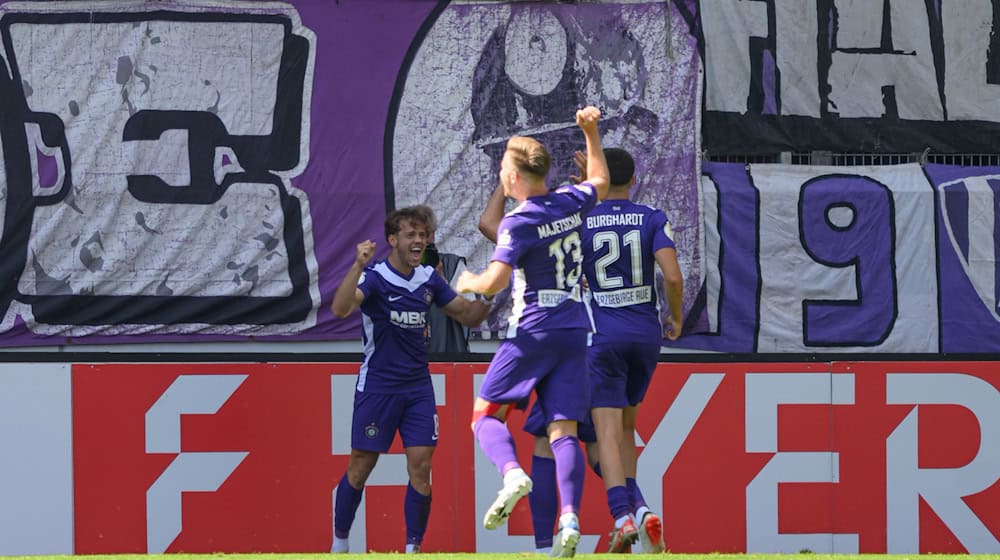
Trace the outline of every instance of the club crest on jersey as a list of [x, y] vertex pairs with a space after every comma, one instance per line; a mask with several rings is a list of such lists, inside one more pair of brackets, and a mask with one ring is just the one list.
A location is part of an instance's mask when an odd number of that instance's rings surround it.
[[980, 299], [996, 320], [1000, 322], [1000, 309], [998, 291], [1000, 272], [996, 258], [995, 248], [1000, 242], [1000, 236], [995, 209], [1000, 188], [1000, 175], [987, 175], [975, 177], [968, 177], [941, 184], [939, 188], [940, 207], [948, 237], [965, 273]]
[[379, 429], [374, 422], [373, 422], [364, 428], [364, 434], [367, 438], [371, 439], [375, 439], [379, 434]]
[[424, 292], [424, 299], [427, 304], [430, 305], [433, 299], [433, 295], [430, 289], [425, 287]]

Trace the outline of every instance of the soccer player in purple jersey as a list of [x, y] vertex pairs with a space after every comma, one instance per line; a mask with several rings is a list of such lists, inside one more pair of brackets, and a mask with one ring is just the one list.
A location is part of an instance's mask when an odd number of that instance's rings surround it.
[[[528, 497], [532, 521], [536, 553], [547, 554], [551, 552], [553, 541], [553, 528], [559, 515], [559, 497], [556, 479], [555, 461], [548, 437], [546, 424], [541, 407], [536, 402], [528, 413], [522, 429], [534, 437], [534, 445], [531, 461], [530, 476], [532, 480], [532, 490]], [[504, 215], [506, 197], [500, 184], [492, 193], [480, 218], [479, 231], [491, 242], [496, 243], [499, 225]], [[587, 461], [596, 473], [600, 477], [600, 466], [595, 434], [592, 421], [578, 423], [578, 439], [585, 444]]]
[[432, 456], [438, 439], [438, 422], [435, 397], [429, 371], [424, 339], [428, 307], [433, 303], [443, 308], [449, 316], [467, 326], [479, 325], [489, 311], [489, 304], [459, 297], [432, 267], [420, 264], [428, 239], [427, 214], [412, 207], [392, 211], [385, 220], [385, 236], [390, 248], [388, 257], [367, 267], [374, 254], [375, 242], [369, 239], [358, 244], [356, 258], [335, 292], [331, 308], [336, 316], [344, 318], [360, 307], [363, 318], [364, 360], [360, 369], [355, 394], [352, 427], [351, 453], [347, 469], [338, 486], [335, 500], [333, 552], [348, 552], [348, 537], [366, 482], [380, 455], [388, 450], [397, 430], [405, 448], [409, 482], [404, 501], [408, 552], [418, 552], [428, 522], [431, 498], [430, 474]]
[[[530, 497], [536, 547], [536, 551], [542, 551], [552, 544], [551, 530], [557, 516], [555, 503], [558, 498], [551, 450], [541, 437], [546, 433], [538, 406], [532, 408], [524, 425], [524, 430], [536, 437], [531, 473], [533, 488]], [[624, 456], [617, 464], [627, 462], [630, 466], [624, 480], [630, 512], [642, 521], [636, 530], [634, 521], [627, 525], [623, 519], [617, 535], [612, 531], [611, 552], [625, 552], [636, 539], [641, 537], [646, 552], [663, 552], [662, 529], [659, 517], [649, 510], [635, 479], [634, 411], [626, 409], [630, 414], [621, 431]], [[628, 153], [619, 149], [604, 150], [612, 182], [608, 199], [627, 200], [628, 194], [634, 183], [634, 162]], [[667, 337], [674, 339], [680, 334], [680, 299], [682, 291], [682, 282], [675, 252], [664, 251], [659, 257], [668, 259], [661, 264], [672, 308]], [[499, 189], [491, 197], [480, 219], [479, 229], [484, 236], [495, 242], [498, 225], [503, 215], [504, 198]], [[579, 425], [580, 440], [586, 442], [589, 462], [598, 476], [603, 478], [593, 423]], [[586, 174], [586, 159], [582, 153], [578, 153], [576, 162], [581, 174]], [[591, 233], [590, 244], [584, 246], [585, 257], [593, 260], [595, 251]], [[655, 327], [649, 332], [661, 332], [649, 340], [655, 342], [658, 355], [662, 327]], [[593, 209], [592, 214], [606, 212], [609, 207], [604, 203]], [[621, 490], [616, 488], [611, 494], [620, 507]], [[599, 347], [587, 349], [590, 356], [600, 355], [601, 351]], [[599, 386], [602, 382], [592, 376], [591, 381]], [[661, 220], [653, 223], [666, 224], [666, 218], [664, 214]], [[595, 320], [604, 319], [599, 310]], [[570, 177], [578, 183], [581, 177]], [[614, 221], [603, 217], [602, 221]], [[612, 327], [605, 323], [606, 330]]]
[[607, 194], [608, 174], [597, 125], [601, 114], [595, 106], [577, 110], [576, 122], [584, 134], [587, 152], [587, 181], [577, 185], [568, 185], [549, 191], [544, 181], [552, 160], [543, 144], [531, 138], [515, 136], [508, 141], [499, 172], [505, 195], [516, 199], [519, 204], [500, 221], [497, 247], [487, 268], [481, 274], [463, 273], [457, 283], [458, 291], [493, 295], [508, 285], [513, 271], [513, 311], [507, 338], [501, 343], [489, 367], [474, 406], [473, 428], [480, 446], [502, 474], [505, 482], [482, 522], [487, 529], [494, 529], [507, 520], [516, 502], [531, 491], [532, 483], [517, 461], [513, 439], [505, 423], [510, 408], [526, 400], [533, 389], [544, 412], [550, 444], [553, 451], [562, 505], [560, 530], [553, 544], [552, 556], [573, 556], [580, 537], [578, 514], [586, 465], [577, 438], [577, 422], [586, 418], [589, 396], [585, 357], [590, 322], [582, 302], [580, 281], [582, 270], [581, 226], [584, 216]]
[[[635, 164], [629, 153], [621, 148], [604, 149], [611, 185], [607, 198], [585, 217], [583, 231], [584, 269], [591, 296], [591, 310], [595, 326], [588, 357], [592, 390], [591, 413], [597, 433], [600, 462], [610, 511], [615, 521], [609, 552], [628, 552], [635, 541], [641, 539], [645, 552], [664, 552], [660, 518], [647, 508], [635, 482], [637, 453], [633, 435], [638, 406], [645, 395], [658, 360], [663, 336], [673, 340], [681, 335], [683, 278], [678, 264], [673, 234], [667, 217], [661, 210], [631, 202], [628, 193], [635, 181]], [[664, 287], [671, 313], [667, 325], [661, 325], [653, 264], [658, 264], [664, 276]], [[582, 173], [587, 170], [586, 156], [579, 152], [575, 158]]]

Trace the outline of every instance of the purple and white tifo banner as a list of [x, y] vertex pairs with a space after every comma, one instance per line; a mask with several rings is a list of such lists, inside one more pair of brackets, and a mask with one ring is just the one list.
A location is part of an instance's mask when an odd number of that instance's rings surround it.
[[1000, 169], [912, 164], [874, 167], [824, 167], [777, 165], [704, 164], [702, 188], [706, 227], [707, 309], [714, 333], [683, 337], [676, 346], [738, 352], [782, 353], [791, 352], [968, 353], [1000, 351], [1000, 313], [997, 290], [998, 206], [1000, 187]]
[[673, 220], [688, 282], [689, 308], [701, 284], [698, 191], [699, 62], [696, 45], [676, 7], [662, 2], [616, 2], [589, 4], [409, 0], [195, 1], [91, 1], [1, 2], [0, 132], [3, 149], [0, 255], [0, 345], [171, 341], [356, 339], [360, 337], [360, 319], [335, 320], [327, 307], [361, 240], [377, 240], [379, 257], [388, 253], [382, 226], [387, 209], [424, 202], [437, 210], [439, 250], [467, 256], [471, 268], [485, 267], [491, 248], [477, 231], [478, 217], [495, 185], [503, 142], [512, 134], [533, 135], [546, 142], [556, 161], [550, 182], [570, 176], [573, 151], [584, 147], [574, 121], [576, 108], [590, 103], [602, 107], [605, 144], [628, 147], [639, 162], [638, 200], [665, 209]]
[[[817, 131], [830, 131], [849, 146], [862, 146], [869, 124], [927, 131], [935, 147], [965, 139], [989, 152], [980, 126], [964, 137], [956, 127], [909, 125], [947, 91], [947, 122], [989, 112], [989, 99], [959, 93], [991, 92], [994, 67], [988, 54], [985, 86], [952, 92], [953, 75], [914, 63], [883, 71], [899, 46], [920, 36], [895, 32], [924, 22], [901, 1], [886, 2], [888, 19], [859, 17], [860, 3], [825, 10], [807, 29], [826, 42], [788, 33], [796, 11], [790, 2], [658, 1], [625, 0], [593, 3], [400, 0], [196, 1], [0, 1], [0, 346], [142, 342], [358, 339], [361, 319], [335, 320], [327, 307], [361, 240], [376, 239], [380, 256], [387, 254], [382, 225], [387, 209], [424, 202], [437, 210], [439, 250], [467, 256], [471, 269], [484, 267], [492, 247], [477, 232], [478, 217], [495, 184], [503, 141], [512, 134], [533, 135], [547, 143], [555, 159], [551, 182], [567, 179], [582, 138], [572, 121], [577, 106], [594, 103], [604, 109], [604, 143], [632, 150], [638, 162], [637, 201], [664, 209], [674, 226], [685, 283], [686, 334], [674, 346], [735, 352], [869, 352], [941, 353], [998, 351], [996, 170], [940, 167], [826, 168], [700, 164], [701, 58], [706, 62], [705, 132], [747, 150], [781, 147], [783, 134], [806, 142]], [[923, 2], [934, 44], [952, 61], [969, 51], [961, 36], [982, 40], [984, 0], [968, 0], [977, 9], [958, 19], [951, 3]], [[891, 53], [878, 56], [853, 48], [892, 28]], [[856, 55], [872, 63], [852, 81], [839, 70]], [[885, 95], [884, 117], [871, 121], [875, 87]], [[827, 86], [855, 84], [866, 96]], [[913, 61], [933, 61], [922, 44]], [[734, 36], [754, 39], [725, 47]], [[771, 16], [782, 21], [771, 34]]]
[[698, 34], [705, 63], [704, 148], [711, 154], [775, 153], [780, 151], [891, 152], [920, 153], [926, 148], [942, 153], [998, 153], [1000, 147], [1000, 6], [995, 0], [886, 0], [856, 1], [834, 0], [678, 0], [684, 15]]

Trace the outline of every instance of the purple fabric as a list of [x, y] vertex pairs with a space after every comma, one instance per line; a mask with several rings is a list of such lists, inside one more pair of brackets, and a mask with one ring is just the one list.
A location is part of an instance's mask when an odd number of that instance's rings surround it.
[[[887, 186], [863, 168], [842, 167], [835, 173], [819, 170], [810, 181], [776, 185], [798, 193], [795, 211], [803, 225], [794, 241], [809, 248], [810, 257], [818, 263], [845, 262], [861, 256], [870, 264], [861, 268], [856, 281], [864, 297], [863, 305], [842, 305], [839, 297], [803, 301], [803, 317], [796, 338], [812, 346], [878, 350], [882, 333], [934, 332], [910, 351], [957, 353], [986, 353], [1000, 351], [1000, 313], [998, 293], [1000, 231], [996, 201], [1000, 199], [999, 168], [928, 164], [920, 168], [877, 168], [872, 173], [894, 174], [900, 183]], [[762, 311], [779, 302], [762, 300], [762, 270], [772, 271], [781, 264], [764, 262], [757, 233], [766, 228], [768, 221], [787, 218], [772, 215], [774, 206], [761, 216], [762, 192], [755, 183], [754, 169], [769, 181], [770, 196], [774, 196], [775, 178], [801, 176], [806, 168], [795, 166], [769, 176], [770, 166], [748, 168], [741, 164], [706, 163], [703, 170], [707, 181], [718, 194], [719, 228], [721, 240], [718, 324], [714, 333], [692, 333], [666, 346], [752, 354], [757, 350]], [[831, 228], [826, 216], [830, 205], [844, 207], [847, 199], [855, 209], [852, 222]], [[900, 226], [924, 228], [937, 239], [931, 246], [913, 236], [898, 239]], [[904, 281], [926, 278], [926, 293], [902, 295], [898, 291]], [[921, 262], [903, 262], [902, 242]], [[975, 255], [988, 255], [970, 267], [970, 254], [975, 243]], [[910, 316], [896, 315], [906, 296]], [[927, 293], [936, 294], [937, 301], [927, 299]], [[893, 246], [885, 240], [898, 236]], [[859, 338], [865, 345], [851, 342]]]
[[[166, 80], [157, 80], [157, 47], [100, 61], [119, 71], [88, 98], [58, 99], [69, 150], [52, 144], [31, 171], [31, 152], [4, 154], [26, 164], [0, 169], [15, 192], [2, 207], [4, 222], [23, 228], [0, 242], [7, 277], [0, 281], [0, 346], [273, 340], [286, 341], [357, 340], [362, 329], [360, 313], [340, 320], [332, 316], [329, 303], [361, 240], [376, 240], [376, 260], [388, 253], [381, 224], [389, 208], [428, 202], [439, 213], [441, 250], [473, 257], [471, 268], [483, 267], [488, 257], [474, 222], [496, 180], [495, 148], [511, 133], [537, 134], [553, 149], [555, 185], [566, 179], [582, 136], [572, 123], [573, 111], [585, 101], [605, 109], [602, 132], [610, 143], [636, 146], [646, 178], [636, 187], [639, 199], [670, 210], [685, 227], [681, 251], [698, 263], [697, 51], [685, 23], [697, 25], [695, 4], [612, 4], [572, 5], [501, 2], [472, 5], [421, 0], [295, 0], [291, 3], [201, 7], [221, 27], [248, 15], [280, 18], [289, 40], [273, 44], [302, 46], [283, 62], [308, 66], [281, 74], [284, 105], [277, 109], [246, 106], [215, 75], [200, 76], [190, 100], [177, 87], [170, 95], [198, 107], [199, 126], [221, 127], [217, 134], [264, 142], [245, 153], [210, 155], [198, 160], [197, 180], [212, 186], [221, 167], [252, 167], [251, 176], [273, 178], [290, 197], [277, 212], [292, 225], [283, 232], [273, 219], [254, 222], [260, 233], [216, 240], [202, 222], [172, 224], [198, 244], [217, 247], [225, 278], [196, 288], [219, 296], [188, 295], [169, 286], [179, 278], [168, 257], [155, 272], [160, 282], [132, 282], [110, 296], [95, 292], [88, 275], [123, 259], [113, 252], [113, 235], [91, 238], [97, 218], [77, 232], [61, 232], [66, 258], [58, 263], [27, 250], [35, 209], [62, 203], [72, 215], [86, 216], [87, 178], [101, 175], [112, 184], [126, 185], [126, 176], [145, 171], [125, 161], [111, 173], [92, 167], [81, 154], [100, 141], [97, 152], [118, 150], [122, 131], [96, 138], [85, 113], [103, 90], [118, 92], [107, 99], [126, 114], [152, 108]], [[507, 61], [504, 37], [535, 21], [545, 23], [553, 53], [565, 59], [540, 69], [555, 77], [520, 75]], [[44, 66], [43, 57], [31, 61], [42, 80], [30, 80], [22, 67], [23, 83], [6, 85], [12, 98], [40, 114], [55, 115], [56, 110], [35, 105], [50, 97], [42, 88], [69, 92], [76, 77]], [[269, 301], [259, 294], [263, 268], [277, 259], [298, 262], [295, 287]], [[57, 183], [55, 162], [72, 154], [73, 184], [48, 201], [29, 190], [34, 178], [42, 187]], [[164, 236], [149, 211], [114, 216], [142, 236]], [[185, 3], [168, 1], [131, 8], [136, 22], [155, 21], [164, 12], [191, 10]], [[275, 115], [274, 122], [238, 131], [240, 115]], [[206, 219], [229, 219], [242, 210], [232, 205], [205, 212]], [[285, 321], [272, 318], [287, 310], [286, 298], [301, 304], [301, 313]], [[30, 5], [0, 1], [4, 10], [33, 17]], [[232, 297], [254, 311], [251, 321], [232, 311]], [[59, 123], [44, 121], [41, 135], [51, 145]], [[670, 44], [670, 65], [649, 55]], [[266, 165], [261, 162], [288, 146], [299, 148]], [[171, 70], [197, 65], [197, 61], [169, 60]], [[68, 45], [63, 53], [85, 52], [93, 45]], [[24, 66], [24, 53], [9, 53], [9, 63]], [[432, 91], [456, 91], [450, 105]], [[199, 193], [192, 189], [167, 189], [172, 197]], [[684, 301], [693, 302], [700, 281], [695, 279]], [[283, 53], [258, 54], [257, 59], [281, 61]], [[255, 76], [277, 74], [276, 65], [256, 70]], [[127, 9], [110, 3], [95, 15]], [[28, 138], [3, 143], [31, 147]], [[25, 271], [25, 286], [18, 286], [18, 271]], [[98, 289], [119, 289], [97, 281]], [[34, 177], [14, 176], [27, 169]], [[95, 30], [106, 24], [94, 17]], [[274, 83], [263, 85], [273, 95]]]
[[[419, 29], [436, 7], [436, 2], [412, 1], [391, 2], [296, 0], [293, 6], [303, 24], [314, 35], [311, 47], [317, 54], [316, 72], [312, 75], [310, 152], [312, 156], [308, 164], [290, 182], [305, 193], [315, 225], [308, 233], [321, 271], [314, 284], [322, 299], [316, 307], [316, 326], [293, 336], [297, 340], [357, 339], [361, 320], [357, 314], [345, 320], [334, 320], [329, 309], [330, 299], [342, 275], [354, 258], [354, 244], [364, 239], [378, 240], [377, 257], [386, 254], [382, 223], [385, 216], [384, 167], [380, 164], [383, 154], [383, 131], [391, 116], [387, 111], [401, 64]], [[111, 321], [106, 327], [89, 336], [74, 336], [72, 342], [78, 344], [221, 341], [248, 341], [253, 332], [207, 335], [169, 333], [169, 329], [121, 328]], [[7, 286], [0, 286], [0, 314], [9, 314], [0, 337], [0, 345], [11, 346], [67, 343], [67, 335], [31, 332], [24, 320], [8, 309], [10, 298], [20, 296], [8, 291]], [[54, 176], [48, 157], [41, 168], [43, 186]], [[337, 126], [324, 126], [330, 114], [341, 114]], [[153, 11], [172, 9], [168, 1], [149, 8]], [[83, 145], [88, 139], [70, 137], [71, 146]], [[70, 108], [87, 105], [87, 98], [76, 99]], [[136, 65], [135, 70], [151, 76], [155, 71]], [[25, 84], [21, 94], [31, 98], [31, 84]], [[136, 81], [136, 98], [143, 89], [138, 77]], [[81, 188], [79, 173], [73, 178], [77, 189]], [[250, 239], [240, 242], [260, 246], [261, 242]], [[380, 40], [370, 41], [375, 29]], [[349, 234], [341, 225], [350, 224]], [[352, 84], [344, 88], [346, 76]], [[5, 262], [3, 267], [14, 266], [18, 264]], [[240, 12], [221, 8], [216, 11]], [[67, 307], [79, 307], [69, 301]]]
[[743, 164], [723, 164], [706, 162], [702, 169], [707, 178], [719, 189], [720, 213], [725, 218], [720, 220], [721, 234], [726, 241], [726, 249], [722, 280], [724, 287], [719, 304], [721, 320], [716, 333], [693, 334], [676, 341], [664, 341], [664, 346], [744, 353], [753, 353], [755, 346], [756, 310], [758, 273], [755, 258], [757, 251], [755, 236], [747, 234], [757, 230], [757, 219], [754, 212], [757, 207], [757, 193]]
[[364, 488], [356, 489], [351, 486], [345, 473], [338, 484], [334, 508], [334, 530], [336, 538], [347, 539], [354, 520], [358, 506], [359, 507], [363, 494]]
[[588, 350], [588, 359], [592, 388], [591, 407], [623, 408], [638, 405], [644, 398], [659, 358], [660, 344], [618, 342], [592, 345]]
[[556, 480], [556, 467], [554, 459], [532, 455], [531, 477], [533, 484], [532, 492], [528, 496], [532, 519], [534, 539], [536, 548], [543, 548], [552, 546], [555, 523], [558, 515], [559, 507], [559, 498]]
[[406, 526], [407, 544], [421, 544], [427, 527], [431, 507], [432, 495], [423, 495], [418, 492], [408, 483], [404, 501], [404, 513]]
[[625, 486], [614, 486], [606, 490], [608, 507], [612, 517], [616, 520], [628, 514], [634, 510], [630, 505], [629, 493]]
[[58, 185], [59, 174], [56, 159], [45, 154], [36, 149], [36, 154], [38, 169], [39, 186], [43, 188], [53, 187]]
[[777, 97], [775, 93], [777, 83], [776, 66], [773, 51], [769, 50], [764, 50], [762, 54], [763, 59], [762, 64], [763, 93], [764, 101], [762, 109], [762, 114], [773, 115], [777, 114]]
[[492, 416], [483, 416], [476, 421], [473, 428], [476, 439], [480, 447], [502, 475], [506, 474], [509, 470], [519, 467], [514, 441], [506, 424]]
[[428, 384], [421, 389], [400, 394], [387, 394], [356, 391], [352, 421], [352, 448], [382, 453], [387, 452], [398, 430], [404, 447], [423, 446], [436, 446], [438, 441], [438, 423], [435, 396], [428, 377]]
[[522, 428], [526, 432], [534, 436], [539, 437], [547, 438], [547, 423], [544, 416], [544, 413], [541, 408], [536, 402], [531, 408], [528, 413]]
[[501, 343], [488, 368], [479, 392], [480, 397], [492, 403], [513, 403], [526, 398], [535, 390], [545, 415], [546, 425], [553, 420], [570, 420], [583, 421], [588, 418], [590, 398], [590, 386], [587, 381], [586, 360], [586, 340], [587, 332], [583, 329], [557, 329], [552, 331], [524, 334], [514, 339], [507, 339]]
[[[743, 165], [706, 163], [698, 176], [702, 116], [710, 129], [713, 112], [701, 116], [699, 53], [706, 43], [696, 0], [661, 3], [448, 3], [429, 0], [297, 0], [291, 3], [217, 4], [203, 11], [237, 20], [249, 14], [282, 17], [290, 36], [273, 44], [304, 46], [285, 62], [316, 61], [300, 73], [298, 97], [274, 112], [251, 106], [215, 76], [198, 76], [197, 95], [177, 100], [197, 107], [198, 122], [221, 136], [256, 144], [251, 152], [220, 156], [220, 165], [238, 162], [255, 177], [269, 177], [286, 195], [279, 208], [268, 208], [293, 225], [278, 236], [278, 222], [255, 220], [253, 234], [213, 238], [205, 225], [232, 218], [243, 210], [235, 205], [212, 207], [211, 195], [196, 203], [210, 209], [201, 220], [169, 224], [178, 238], [218, 249], [222, 271], [233, 271], [207, 284], [198, 273], [179, 279], [169, 259], [153, 270], [155, 281], [100, 275], [129, 254], [115, 253], [116, 231], [99, 231], [92, 179], [100, 175], [121, 188], [118, 202], [137, 200], [126, 179], [143, 173], [139, 160], [103, 175], [84, 154], [119, 153], [123, 130], [97, 136], [101, 119], [155, 109], [164, 83], [149, 66], [171, 71], [136, 50], [97, 62], [119, 71], [83, 98], [63, 98], [78, 77], [45, 65], [43, 35], [29, 64], [21, 43], [7, 36], [5, 96], [28, 110], [41, 134], [30, 138], [22, 125], [5, 128], [3, 224], [9, 225], [0, 241], [4, 277], [0, 278], [0, 346], [115, 344], [171, 342], [357, 340], [361, 332], [361, 315], [336, 320], [328, 309], [333, 292], [353, 260], [358, 241], [376, 240], [376, 260], [387, 253], [382, 224], [388, 208], [427, 202], [439, 213], [441, 250], [470, 257], [470, 268], [486, 266], [489, 245], [476, 230], [477, 219], [496, 181], [499, 149], [512, 133], [540, 136], [553, 153], [552, 185], [565, 181], [581, 136], [572, 123], [572, 110], [592, 101], [606, 110], [601, 130], [606, 145], [629, 148], [638, 162], [635, 199], [667, 212], [676, 228], [678, 252], [685, 270], [685, 337], [666, 346], [736, 353], [756, 352], [760, 301], [760, 272], [774, 265], [760, 260], [757, 235], [773, 216], [757, 216], [759, 194]], [[920, 350], [941, 353], [987, 353], [1000, 351], [1000, 316], [993, 263], [979, 261], [974, 271], [967, 267], [970, 247], [997, 235], [968, 212], [971, 187], [995, 189], [994, 168], [927, 165], [926, 172], [933, 196], [935, 241], [931, 246], [939, 312], [931, 318], [940, 332]], [[718, 188], [722, 253], [718, 263], [723, 287], [717, 303], [704, 301], [700, 180]], [[838, 120], [771, 114], [782, 109], [774, 51], [763, 52], [763, 116], [755, 130], [809, 131]], [[517, 62], [536, 58], [508, 55], [506, 41], [534, 23], [544, 23], [549, 47], [536, 70], [518, 73]], [[269, 261], [295, 258], [299, 283], [267, 304], [260, 293]], [[809, 303], [810, 337], [838, 341], [851, 333], [837, 321], [845, 311]], [[140, 240], [164, 239], [168, 233], [149, 210], [112, 216]], [[200, 187], [166, 189], [177, 197], [215, 192], [215, 146], [206, 147], [198, 171]], [[882, 148], [925, 128], [928, 121], [903, 119], [874, 137]], [[992, 136], [981, 122], [954, 122], [964, 133], [941, 141], [986, 145]], [[74, 181], [58, 193], [34, 192], [32, 185], [58, 185], [58, 162], [65, 156]], [[188, 5], [166, 1], [135, 8], [139, 23]], [[822, 51], [837, 43], [832, 12], [820, 14]], [[33, 3], [0, 2], [3, 12], [29, 16], [20, 26], [33, 26]], [[277, 115], [274, 121], [247, 131], [225, 112], [252, 119], [253, 114]], [[274, 321], [294, 298], [305, 306], [290, 326]], [[231, 314], [233, 298], [249, 303], [257, 322]], [[502, 305], [490, 319], [491, 328], [506, 328], [511, 307]], [[195, 280], [195, 289], [219, 296], [189, 296], [173, 282]], [[718, 329], [708, 333], [706, 307], [718, 304]], [[60, 46], [60, 59], [93, 48], [93, 44]], [[824, 240], [823, 223], [809, 222], [802, 234]], [[861, 322], [887, 328], [888, 309]], [[933, 0], [932, 27], [940, 26], [941, 2]], [[196, 67], [195, 60], [174, 59], [171, 69]], [[88, 114], [101, 100], [102, 91], [113, 106]], [[866, 144], [851, 134], [835, 135], [846, 143]], [[54, 229], [52, 241], [36, 229], [45, 223]], [[25, 36], [35, 36], [55, 22], [45, 21]], [[272, 162], [271, 155], [288, 147], [299, 148]], [[743, 117], [733, 113], [721, 122], [738, 124]], [[46, 252], [57, 247], [65, 258], [54, 260]], [[304, 106], [310, 112], [300, 120], [291, 117]], [[106, 3], [105, 13], [130, 4]], [[154, 208], [179, 206], [160, 199]], [[107, 25], [97, 16], [87, 25]]]
[[492, 260], [507, 264], [514, 269], [514, 286], [511, 291], [516, 311], [511, 320], [513, 332], [507, 331], [510, 336], [556, 328], [591, 328], [581, 299], [580, 268], [582, 261], [580, 234], [584, 216], [592, 209], [597, 201], [596, 190], [587, 183], [580, 185], [566, 185], [544, 195], [529, 198], [505, 215], [498, 227], [498, 237]]
[[636, 481], [634, 478], [626, 478], [626, 485], [629, 495], [629, 502], [633, 512], [642, 507], [648, 507], [646, 502]]
[[426, 345], [427, 313], [432, 303], [443, 306], [451, 302], [457, 295], [432, 267], [420, 266], [413, 270], [409, 277], [403, 277], [386, 261], [381, 261], [366, 269], [358, 285], [365, 298], [360, 307], [363, 316], [367, 319], [363, 335], [365, 361], [359, 384], [359, 390], [385, 393], [406, 391], [425, 387], [429, 382]]
[[[522, 430], [534, 436], [547, 438], [547, 424], [544, 413], [541, 408], [536, 402], [531, 408], [523, 425]], [[597, 441], [595, 429], [591, 418], [588, 415], [587, 419], [578, 423], [578, 437], [582, 442], [589, 443], [593, 443]]]
[[[996, 291], [1000, 284], [996, 280], [1000, 274], [996, 249], [1000, 246], [1000, 228], [995, 222], [1000, 215], [994, 202], [994, 223], [991, 227], [994, 265], [990, 275], [993, 279], [991, 293], [989, 284], [977, 286], [965, 270], [969, 241], [968, 183], [980, 177], [991, 177], [984, 183], [992, 190], [995, 201], [1000, 201], [1000, 181], [994, 178], [1000, 175], [1000, 167], [966, 167], [935, 165], [926, 165], [925, 171], [944, 200], [942, 211], [937, 213], [940, 281], [941, 285], [939, 291], [942, 352], [1000, 352], [1000, 309], [995, 302], [1000, 302]], [[957, 234], [952, 241], [949, 231]], [[988, 300], [993, 302], [992, 308], [987, 304]]]
[[579, 512], [583, 491], [583, 487], [585, 476], [585, 460], [579, 444], [578, 437], [567, 435], [552, 441], [551, 445], [555, 460], [557, 485], [559, 490], [561, 505], [561, 513]]
[[668, 219], [662, 210], [624, 200], [606, 200], [585, 217], [583, 234], [584, 270], [591, 292], [591, 299], [589, 303], [596, 329], [593, 339], [594, 343], [621, 341], [647, 341], [658, 345], [663, 338], [663, 329], [658, 308], [663, 285], [655, 273], [658, 269], [654, 254], [660, 249], [677, 247], [669, 233]]

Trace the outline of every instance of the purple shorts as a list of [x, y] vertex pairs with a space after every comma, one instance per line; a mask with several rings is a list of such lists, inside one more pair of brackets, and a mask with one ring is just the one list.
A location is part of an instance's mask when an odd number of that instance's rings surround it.
[[587, 420], [590, 406], [590, 387], [586, 365], [587, 329], [560, 329], [541, 332], [521, 334], [514, 338], [504, 340], [500, 345], [487, 371], [478, 396], [489, 402], [498, 404], [517, 403], [529, 397], [533, 388], [537, 396], [536, 407], [540, 406], [546, 424], [554, 420], [571, 420], [582, 421]]
[[617, 342], [593, 345], [588, 350], [588, 357], [592, 390], [591, 407], [621, 408], [638, 405], [644, 398], [660, 355], [660, 345], [647, 343]]
[[384, 394], [355, 391], [351, 445], [353, 449], [383, 453], [389, 449], [398, 429], [404, 447], [423, 446], [437, 446], [439, 424], [433, 387], [429, 384], [425, 389], [399, 394]]
[[[526, 418], [522, 430], [537, 437], [547, 437], [547, 425], [540, 407], [536, 406], [532, 406]], [[592, 420], [588, 413], [588, 419], [578, 422], [578, 439], [586, 443], [592, 443], [597, 441], [596, 432]]]

